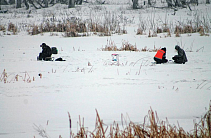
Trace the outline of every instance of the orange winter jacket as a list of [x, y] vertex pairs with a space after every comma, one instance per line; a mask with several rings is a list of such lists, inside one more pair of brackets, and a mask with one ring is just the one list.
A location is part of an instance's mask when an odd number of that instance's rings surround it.
[[163, 56], [165, 53], [165, 51], [163, 50], [158, 50], [155, 56], [157, 58], [162, 60]]

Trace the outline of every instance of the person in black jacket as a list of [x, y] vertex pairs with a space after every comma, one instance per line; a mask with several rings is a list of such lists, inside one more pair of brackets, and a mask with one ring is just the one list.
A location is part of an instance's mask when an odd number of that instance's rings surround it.
[[51, 57], [52, 53], [52, 51], [50, 47], [44, 43], [41, 43], [43, 44], [39, 46], [42, 47], [42, 51], [39, 55], [38, 60], [46, 60], [47, 57]]
[[175, 63], [182, 64], [186, 64], [184, 63], [188, 61], [184, 50], [182, 49], [177, 45], [175, 47], [176, 51], [177, 49], [178, 55], [176, 55], [173, 57], [171, 58], [173, 59]]

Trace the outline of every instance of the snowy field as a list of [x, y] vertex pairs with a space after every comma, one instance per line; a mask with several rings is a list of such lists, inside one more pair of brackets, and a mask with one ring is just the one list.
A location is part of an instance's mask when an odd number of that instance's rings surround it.
[[[105, 125], [110, 125], [115, 121], [121, 124], [121, 113], [125, 116], [129, 116], [131, 121], [138, 123], [143, 123], [144, 119], [151, 107], [158, 115], [161, 120], [168, 118], [170, 124], [182, 127], [188, 132], [194, 128], [194, 119], [196, 123], [200, 117], [205, 113], [211, 99], [211, 37], [209, 32], [207, 36], [202, 36], [198, 33], [190, 34], [183, 34], [179, 37], [175, 37], [173, 32], [171, 37], [166, 37], [165, 33], [158, 34], [158, 37], [148, 37], [148, 34], [144, 35], [135, 35], [139, 25], [139, 18], [141, 13], [143, 18], [152, 15], [143, 9], [133, 10], [128, 7], [132, 6], [126, 3], [110, 5], [103, 5], [107, 10], [116, 11], [115, 7], [126, 11], [120, 15], [127, 17], [128, 21], [125, 26], [128, 33], [120, 35], [114, 33], [112, 36], [100, 37], [96, 35], [92, 35], [87, 37], [63, 37], [61, 33], [55, 33], [59, 36], [53, 36], [49, 33], [40, 34], [32, 36], [28, 35], [26, 31], [22, 30], [15, 35], [5, 35], [2, 31], [0, 37], [0, 75], [2, 75], [4, 70], [7, 74], [7, 79], [5, 84], [1, 76], [0, 87], [0, 138], [26, 138], [41, 137], [36, 129], [39, 128], [45, 130], [48, 136], [52, 138], [58, 138], [60, 134], [64, 138], [70, 137], [68, 111], [71, 116], [73, 133], [77, 133], [78, 128], [77, 124], [79, 117], [84, 118], [85, 126], [90, 131], [94, 130], [96, 118], [96, 108]], [[172, 57], [177, 54], [174, 48], [178, 43], [186, 52], [188, 60], [187, 64], [178, 64], [170, 63], [155, 65], [153, 59], [155, 52], [105, 51], [100, 50], [110, 41], [114, 42], [120, 48], [124, 40], [136, 46], [140, 50], [146, 46], [150, 49], [162, 47], [167, 47], [167, 59], [171, 60]], [[174, 16], [171, 9], [167, 15], [165, 9], [155, 9], [155, 17], [164, 18], [168, 15], [168, 20], [174, 22], [185, 19], [194, 19], [194, 11], [198, 10], [211, 16], [211, 5], [202, 4], [194, 7], [192, 12], [187, 9], [180, 9]], [[32, 11], [31, 18], [27, 18], [25, 12], [16, 11], [4, 14], [0, 14], [1, 24], [7, 24], [10, 22], [17, 24], [35, 22], [37, 23], [43, 19], [43, 13], [47, 11], [42, 9], [37, 11]], [[51, 47], [56, 46], [58, 49], [58, 54], [51, 55], [56, 58], [61, 57], [66, 60], [62, 62], [50, 61], [37, 61], [37, 57], [41, 50], [40, 45], [44, 42]], [[119, 60], [120, 66], [112, 65], [112, 59], [111, 54], [120, 54]], [[52, 12], [54, 8], [61, 12], [57, 5], [48, 9]], [[93, 7], [87, 4], [80, 7], [80, 9]], [[82, 12], [81, 18], [87, 18], [86, 13]], [[71, 12], [76, 9], [64, 9], [67, 12]], [[77, 9], [75, 13], [80, 13]], [[89, 62], [92, 66], [87, 66]], [[38, 74], [43, 74], [41, 78]]]

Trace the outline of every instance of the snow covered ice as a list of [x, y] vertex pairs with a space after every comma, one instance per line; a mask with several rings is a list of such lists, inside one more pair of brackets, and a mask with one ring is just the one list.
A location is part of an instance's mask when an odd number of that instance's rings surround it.
[[[74, 37], [67, 38], [58, 33], [58, 36], [52, 36], [48, 33], [31, 36], [22, 31], [15, 35], [4, 35], [1, 31], [0, 42], [0, 70], [3, 74], [4, 68], [8, 76], [5, 84], [3, 80], [0, 83], [0, 137], [4, 138], [19, 137], [41, 137], [35, 128], [37, 126], [46, 130], [49, 137], [69, 137], [69, 127], [68, 112], [70, 113], [72, 121], [73, 133], [77, 133], [77, 123], [79, 116], [84, 117], [85, 125], [89, 131], [93, 131], [95, 126], [96, 114], [95, 109], [97, 109], [103, 122], [109, 126], [114, 121], [121, 122], [121, 114], [128, 114], [132, 122], [142, 123], [150, 108], [157, 112], [160, 119], [165, 120], [167, 117], [171, 125], [179, 125], [187, 131], [191, 131], [194, 127], [194, 121], [205, 113], [211, 99], [211, 40], [210, 36], [202, 36], [198, 33], [194, 33], [190, 36], [186, 34], [176, 37], [172, 32], [172, 37], [165, 37], [165, 33], [158, 34], [158, 37], [149, 37], [146, 35], [136, 35], [136, 31], [138, 27], [139, 10], [128, 10], [127, 4], [121, 7], [126, 9], [124, 16], [130, 18], [134, 15], [135, 20], [126, 25], [128, 33], [123, 35], [114, 34], [107, 37], [101, 37], [94, 35], [86, 37]], [[176, 44], [180, 45], [186, 52], [188, 60], [187, 64], [152, 64], [155, 52], [109, 51], [102, 51], [101, 48], [105, 46], [110, 39], [119, 47], [121, 47], [122, 42], [126, 41], [137, 46], [140, 50], [146, 46], [151, 49], [155, 47], [167, 47], [167, 59], [171, 59], [176, 53], [174, 48]], [[58, 49], [58, 55], [51, 55], [56, 58], [61, 57], [67, 61], [62, 62], [50, 61], [37, 61], [37, 56], [41, 51], [40, 44], [44, 42], [51, 47], [56, 46]], [[0, 14], [1, 22], [5, 24], [12, 21], [17, 24], [23, 21], [30, 22], [30, 20], [38, 21], [39, 15], [41, 16], [43, 9], [33, 13], [35, 18], [11, 18], [12, 13], [4, 14]], [[188, 9], [180, 9], [176, 16], [168, 15], [169, 20], [176, 18], [190, 18]], [[111, 65], [111, 54], [119, 54], [119, 66]], [[202, 4], [195, 8], [208, 10], [210, 18], [211, 5]], [[165, 10], [159, 10], [155, 17], [165, 18]], [[107, 5], [107, 9], [113, 10], [115, 6]], [[14, 80], [16, 75], [18, 75], [18, 81]], [[147, 17], [149, 13], [141, 14]], [[89, 61], [92, 66], [87, 66]], [[37, 75], [42, 73], [42, 78]], [[64, 9], [68, 11], [73, 9]]]

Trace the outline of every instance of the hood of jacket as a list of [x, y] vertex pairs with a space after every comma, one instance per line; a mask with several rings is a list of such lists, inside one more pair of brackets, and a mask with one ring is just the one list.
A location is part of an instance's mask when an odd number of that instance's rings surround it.
[[177, 51], [181, 48], [177, 45], [176, 44], [175, 48]]
[[178, 55], [175, 56], [179, 57], [179, 59], [180, 61], [178, 62], [183, 63], [184, 63], [188, 61], [184, 50], [179, 47], [177, 44], [175, 47], [176, 51], [177, 49]]

